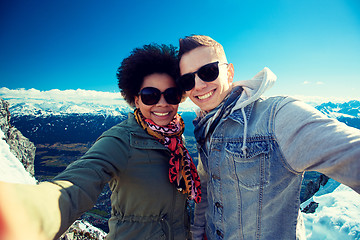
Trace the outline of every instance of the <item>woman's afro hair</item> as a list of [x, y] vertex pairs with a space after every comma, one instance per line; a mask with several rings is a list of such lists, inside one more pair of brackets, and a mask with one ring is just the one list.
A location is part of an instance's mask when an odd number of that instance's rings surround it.
[[119, 86], [121, 94], [130, 106], [135, 106], [135, 98], [138, 94], [145, 77], [155, 73], [163, 73], [167, 74], [175, 80], [179, 77], [179, 67], [177, 55], [177, 49], [172, 45], [158, 44], [152, 43], [154, 44], [145, 45], [141, 48], [136, 48], [131, 52], [130, 56], [124, 59], [117, 71], [118, 86]]

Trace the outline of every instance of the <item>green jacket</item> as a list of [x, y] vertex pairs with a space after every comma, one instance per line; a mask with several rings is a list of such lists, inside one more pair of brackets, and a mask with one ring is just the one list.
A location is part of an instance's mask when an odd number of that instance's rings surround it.
[[[56, 237], [60, 236], [76, 219], [93, 206], [106, 183], [108, 183], [112, 192], [111, 198], [112, 210], [111, 217], [109, 221], [109, 233], [106, 239], [168, 239], [181, 240], [189, 238], [189, 219], [186, 204], [187, 196], [178, 192], [168, 177], [170, 151], [154, 138], [146, 133], [137, 123], [133, 114], [129, 114], [129, 118], [103, 133], [96, 142], [82, 158], [69, 165], [66, 170], [54, 178], [52, 185], [48, 183], [45, 189], [54, 188], [61, 192], [58, 200], [61, 217], [61, 224]], [[55, 222], [52, 226], [60, 225]]]

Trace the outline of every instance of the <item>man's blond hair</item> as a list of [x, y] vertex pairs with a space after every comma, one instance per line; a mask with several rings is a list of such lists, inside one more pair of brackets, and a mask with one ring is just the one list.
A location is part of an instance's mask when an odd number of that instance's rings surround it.
[[178, 55], [180, 60], [185, 53], [189, 52], [194, 49], [200, 47], [209, 47], [213, 48], [215, 52], [219, 57], [220, 58], [224, 58], [226, 61], [226, 56], [222, 45], [210, 37], [209, 36], [201, 35], [190, 35], [192, 36], [187, 36], [184, 38], [179, 39], [179, 53]]

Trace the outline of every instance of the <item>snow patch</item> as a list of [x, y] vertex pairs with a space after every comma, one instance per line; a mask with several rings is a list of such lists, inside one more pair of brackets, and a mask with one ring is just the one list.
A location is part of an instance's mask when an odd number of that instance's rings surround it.
[[329, 179], [328, 183], [319, 190], [313, 197], [302, 204], [301, 208], [305, 207], [312, 201], [319, 203], [318, 207], [314, 213], [303, 214], [306, 230], [307, 239], [310, 240], [326, 239], [331, 240], [336, 240], [340, 239], [344, 240], [351, 239], [360, 239], [360, 195], [350, 188], [331, 179]]
[[11, 153], [9, 145], [7, 144], [5, 140], [5, 136], [2, 130], [0, 130], [0, 181], [16, 183], [31, 184], [36, 184], [37, 182], [35, 178], [31, 176], [31, 174], [25, 170], [24, 166], [21, 163], [15, 156], [13, 153]]

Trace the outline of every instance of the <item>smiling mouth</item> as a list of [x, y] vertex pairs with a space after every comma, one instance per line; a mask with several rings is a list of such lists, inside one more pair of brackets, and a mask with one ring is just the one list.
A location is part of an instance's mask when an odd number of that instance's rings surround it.
[[154, 115], [159, 116], [164, 116], [169, 115], [169, 112], [163, 113], [157, 112], [153, 112]]
[[214, 92], [215, 91], [210, 91], [212, 92], [206, 93], [207, 94], [197, 96], [198, 99], [203, 100], [208, 98], [212, 96]]

